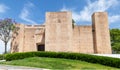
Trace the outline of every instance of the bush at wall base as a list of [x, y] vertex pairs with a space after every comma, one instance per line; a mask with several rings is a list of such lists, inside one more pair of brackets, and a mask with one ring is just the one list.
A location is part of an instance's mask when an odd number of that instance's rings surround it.
[[22, 53], [18, 53], [8, 54], [5, 55], [5, 59], [8, 61], [22, 59], [30, 57], [44, 57], [57, 58], [61, 58], [70, 59], [77, 60], [86, 61], [87, 62], [100, 64], [108, 66], [120, 68], [120, 59], [118, 58], [106, 57], [102, 56], [98, 56], [86, 54], [76, 53], [61, 52], [26, 52]]

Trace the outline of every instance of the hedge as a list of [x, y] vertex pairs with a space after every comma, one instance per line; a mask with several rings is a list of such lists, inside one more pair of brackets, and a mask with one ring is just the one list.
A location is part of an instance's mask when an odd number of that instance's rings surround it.
[[18, 53], [8, 54], [5, 55], [5, 59], [8, 61], [22, 59], [30, 57], [44, 57], [57, 58], [61, 58], [70, 59], [77, 60], [86, 61], [87, 62], [100, 64], [108, 66], [120, 68], [120, 59], [118, 58], [107, 57], [101, 56], [91, 55], [87, 54], [75, 53], [59, 52], [26, 52], [22, 53]]

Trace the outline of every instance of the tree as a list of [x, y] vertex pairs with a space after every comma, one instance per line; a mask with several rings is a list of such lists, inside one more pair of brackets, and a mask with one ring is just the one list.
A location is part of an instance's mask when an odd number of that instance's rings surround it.
[[115, 45], [112, 45], [112, 50], [113, 48], [114, 53], [120, 53], [120, 42], [118, 43], [119, 42], [113, 44]]
[[75, 25], [75, 22], [73, 18], [72, 20], [72, 25], [73, 29]]
[[0, 39], [4, 42], [5, 46], [5, 52], [3, 53], [7, 53], [7, 44], [12, 37], [13, 30], [14, 31], [15, 31], [19, 28], [15, 27], [16, 22], [11, 19], [7, 19], [9, 18], [1, 20], [0, 21]]
[[114, 53], [120, 53], [120, 29], [111, 29], [110, 31], [111, 41], [111, 45]]

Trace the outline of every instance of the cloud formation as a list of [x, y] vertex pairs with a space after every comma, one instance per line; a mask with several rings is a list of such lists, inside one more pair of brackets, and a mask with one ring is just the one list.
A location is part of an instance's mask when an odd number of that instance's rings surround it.
[[4, 13], [9, 9], [6, 5], [2, 4], [0, 4], [0, 13]]
[[[95, 12], [104, 12], [115, 6], [117, 6], [119, 2], [118, 0], [96, 0], [93, 2], [90, 1], [92, 0], [87, 0], [87, 4], [84, 8], [84, 9], [79, 11], [79, 12], [74, 11], [74, 9], [64, 7], [61, 9], [59, 10], [62, 11], [72, 11], [72, 15], [74, 20], [77, 22], [90, 22], [91, 20], [91, 15]], [[118, 20], [120, 17], [120, 15], [111, 15], [113, 16], [109, 16], [109, 19], [111, 23], [118, 21]]]
[[19, 16], [21, 19], [29, 23], [30, 24], [35, 24], [37, 23], [29, 18], [30, 16], [30, 11], [28, 11], [34, 7], [34, 4], [30, 2], [26, 3], [28, 4], [25, 4]]

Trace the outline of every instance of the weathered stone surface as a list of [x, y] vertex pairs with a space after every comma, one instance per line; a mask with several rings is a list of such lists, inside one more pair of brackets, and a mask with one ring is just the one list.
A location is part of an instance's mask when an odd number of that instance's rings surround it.
[[60, 52], [58, 51], [63, 52], [70, 52], [72, 49], [72, 14], [69, 12], [50, 12], [46, 14], [46, 29], [45, 33], [46, 31], [45, 36], [45, 40], [46, 38], [45, 43], [45, 47], [46, 51], [53, 51]]
[[75, 25], [73, 28], [72, 23], [72, 16], [71, 12], [47, 12], [46, 15], [46, 20], [45, 25], [28, 25], [18, 24], [16, 25], [20, 27], [20, 30], [18, 31], [18, 35], [13, 34], [14, 38], [12, 39], [11, 48], [11, 52], [23, 52], [34, 51], [38, 51], [38, 45], [41, 45], [45, 47], [44, 51], [48, 51], [63, 52], [70, 52], [87, 53], [111, 53], [110, 38], [108, 23], [108, 17], [106, 12], [98, 12], [93, 14], [92, 17], [92, 25], [90, 26], [81, 26]]
[[98, 13], [94, 13], [92, 16], [93, 28], [94, 32], [93, 33], [94, 43], [95, 53], [111, 53], [110, 37], [109, 30], [109, 29], [108, 25], [109, 27], [108, 22], [108, 16], [106, 12], [96, 12]]
[[72, 44], [73, 44], [75, 50], [74, 51], [74, 52], [87, 53], [94, 53], [93, 42], [92, 30], [92, 26], [75, 26], [73, 30], [73, 40]]

